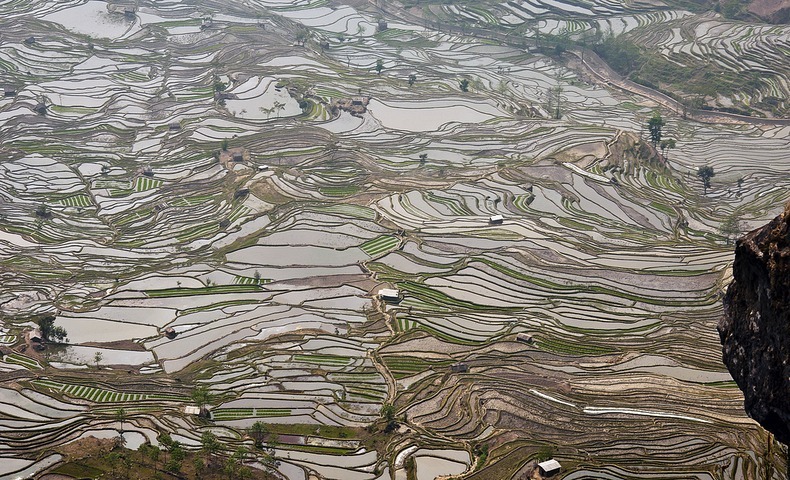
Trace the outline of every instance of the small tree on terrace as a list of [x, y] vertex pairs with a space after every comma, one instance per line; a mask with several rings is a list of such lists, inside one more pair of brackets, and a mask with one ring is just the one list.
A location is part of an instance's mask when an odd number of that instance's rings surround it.
[[464, 78], [465, 79], [460, 80], [459, 85], [460, 89], [464, 92], [468, 92], [469, 90], [470, 81], [469, 80]]
[[208, 405], [213, 401], [213, 395], [209, 391], [208, 387], [204, 385], [200, 385], [193, 390], [191, 397], [200, 410], [200, 416], [205, 418], [209, 417]]
[[388, 433], [396, 429], [398, 425], [396, 421], [396, 411], [395, 406], [389, 403], [385, 403], [382, 408], [381, 415], [386, 423], [385, 429], [385, 433]]
[[94, 353], [94, 361], [97, 371], [100, 367], [100, 364], [102, 360], [103, 356], [102, 352], [98, 351]]
[[53, 341], [57, 343], [63, 342], [67, 336], [67, 332], [63, 327], [54, 325], [55, 320], [55, 316], [45, 316], [38, 320], [38, 324], [42, 339], [44, 342]]
[[734, 243], [735, 241], [741, 233], [742, 227], [737, 217], [734, 215], [729, 217], [723, 222], [721, 224], [719, 228], [719, 233], [725, 237], [726, 244]]
[[310, 37], [310, 32], [306, 29], [301, 29], [297, 32], [296, 37], [296, 43], [303, 47], [307, 41]]
[[666, 153], [667, 149], [674, 149], [676, 146], [676, 141], [673, 139], [669, 139], [665, 140], [661, 140], [659, 145], [662, 152], [662, 157], [663, 155], [666, 159]]
[[121, 408], [117, 409], [114, 415], [116, 421], [118, 421], [120, 425], [119, 432], [119, 438], [122, 444], [125, 440], [123, 435], [124, 433], [124, 424], [127, 417], [125, 409], [121, 407]]
[[698, 177], [702, 180], [704, 188], [704, 194], [706, 194], [709, 187], [710, 189], [711, 182], [711, 178], [715, 176], [714, 168], [706, 165], [706, 166], [699, 167], [697, 174]]
[[415, 74], [410, 74], [408, 77], [408, 83], [410, 87], [416, 82], [416, 78], [417, 79]]
[[264, 423], [260, 421], [256, 421], [250, 428], [247, 432], [254, 441], [255, 447], [261, 448], [265, 439], [269, 432], [268, 427]]
[[378, 75], [380, 75], [384, 67], [383, 62], [381, 59], [378, 59], [375, 66], [375, 69]]
[[648, 125], [651, 141], [651, 142], [655, 148], [661, 140], [662, 134], [662, 127], [666, 124], [658, 111], [657, 110], [649, 120]]
[[212, 460], [215, 455], [221, 450], [221, 446], [215, 434], [210, 431], [204, 431], [201, 437], [201, 449], [205, 457], [207, 464], [210, 470], [212, 466]]

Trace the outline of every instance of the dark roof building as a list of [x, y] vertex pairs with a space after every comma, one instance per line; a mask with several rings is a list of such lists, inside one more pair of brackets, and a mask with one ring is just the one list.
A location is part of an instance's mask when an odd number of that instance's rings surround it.
[[531, 344], [535, 341], [534, 340], [532, 336], [526, 333], [519, 333], [517, 336], [517, 341], [525, 343]]
[[458, 363], [450, 366], [451, 372], [457, 373], [468, 372], [469, 368], [468, 364], [464, 363]]

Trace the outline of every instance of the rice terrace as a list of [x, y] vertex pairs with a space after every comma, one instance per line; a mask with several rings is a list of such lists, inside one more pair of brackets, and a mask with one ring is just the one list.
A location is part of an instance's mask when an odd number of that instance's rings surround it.
[[716, 326], [732, 271], [734, 240], [774, 218], [790, 198], [790, 31], [787, 2], [712, 0], [122, 0], [0, 0], [0, 478], [250, 478], [297, 480], [786, 479], [787, 449], [744, 412], [744, 397], [724, 365]]

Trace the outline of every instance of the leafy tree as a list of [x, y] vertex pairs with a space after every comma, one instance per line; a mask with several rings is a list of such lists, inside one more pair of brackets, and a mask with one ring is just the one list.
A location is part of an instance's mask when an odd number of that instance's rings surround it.
[[257, 421], [249, 428], [248, 433], [253, 440], [256, 447], [261, 448], [265, 439], [269, 432], [268, 427], [262, 421]]
[[398, 427], [398, 423], [396, 421], [396, 410], [394, 406], [389, 403], [385, 403], [382, 408], [381, 415], [384, 420], [386, 424], [384, 431], [386, 433], [390, 433]]
[[276, 110], [277, 116], [278, 119], [281, 111], [282, 112], [285, 108], [286, 104], [282, 102], [276, 101], [273, 102], [273, 108]]
[[159, 447], [148, 443], [145, 443], [140, 446], [138, 450], [152, 460], [154, 464], [155, 469], [158, 468], [158, 463], [161, 451]]
[[264, 465], [270, 467], [278, 467], [279, 463], [274, 455], [274, 449], [267, 450], [258, 457], [258, 461]]
[[396, 412], [395, 407], [389, 403], [385, 403], [382, 408], [381, 415], [387, 423], [394, 421]]
[[698, 177], [702, 180], [704, 188], [704, 192], [706, 195], [708, 187], [710, 189], [711, 182], [711, 178], [715, 176], [714, 168], [706, 165], [706, 166], [699, 167], [697, 174]]
[[40, 218], [48, 218], [51, 214], [51, 212], [49, 208], [46, 204], [42, 203], [37, 207], [35, 211], [35, 215]]
[[423, 165], [426, 163], [428, 156], [426, 153], [423, 153], [419, 155], [420, 164]]
[[103, 356], [102, 352], [98, 351], [94, 353], [94, 362], [98, 370], [100, 367], [100, 363], [102, 360]]
[[296, 40], [297, 42], [300, 46], [304, 46], [307, 40], [309, 39], [310, 35], [309, 31], [306, 29], [301, 29], [297, 32], [296, 36]]
[[464, 78], [465, 79], [460, 80], [459, 85], [460, 89], [464, 92], [468, 92], [469, 88], [470, 81], [469, 80]]
[[174, 441], [170, 435], [166, 433], [165, 433], [158, 435], [158, 443], [166, 450], [164, 451], [170, 452], [170, 450], [174, 442]]
[[202, 458], [196, 456], [196, 457], [193, 458], [193, 466], [197, 478], [202, 478], [203, 473], [206, 468], [206, 464]]
[[212, 457], [218, 453], [221, 449], [221, 445], [216, 436], [213, 432], [209, 431], [204, 431], [201, 437], [201, 449], [205, 457], [209, 467], [211, 467], [212, 463]]
[[559, 84], [554, 88], [555, 100], [555, 106], [554, 119], [560, 119], [562, 115], [561, 114], [561, 94], [563, 90], [561, 85]]
[[170, 458], [165, 467], [166, 470], [176, 473], [180, 472], [184, 458], [186, 457], [186, 453], [181, 445], [179, 441], [173, 441], [168, 448], [170, 454]]
[[115, 420], [119, 422], [120, 426], [120, 436], [123, 437], [124, 429], [124, 424], [127, 418], [126, 412], [124, 408], [123, 409], [122, 407], [117, 409], [114, 416]]
[[244, 465], [243, 465], [238, 468], [238, 469], [236, 474], [238, 479], [242, 480], [246, 480], [252, 478], [253, 474], [252, 470], [248, 467]]
[[191, 396], [192, 399], [200, 409], [200, 417], [208, 417], [209, 414], [207, 406], [212, 403], [213, 399], [213, 395], [209, 391], [208, 387], [204, 385], [200, 385], [193, 390]]
[[545, 108], [550, 116], [554, 110], [554, 95], [552, 87], [548, 87], [545, 92], [544, 99], [545, 97]]
[[665, 140], [661, 140], [659, 146], [662, 152], [662, 157], [663, 155], [666, 159], [666, 150], [669, 149], [674, 149], [676, 146], [676, 141], [673, 139], [669, 139]]
[[734, 242], [741, 233], [742, 227], [737, 217], [735, 216], [729, 216], [719, 227], [719, 233], [724, 236], [727, 244]]
[[662, 127], [666, 124], [658, 111], [655, 111], [653, 115], [648, 122], [648, 127], [652, 144], [655, 148], [661, 140], [662, 134]]
[[251, 471], [242, 473], [242, 470], [246, 469], [243, 463], [247, 456], [248, 450], [243, 447], [239, 447], [225, 462], [223, 470], [229, 480], [234, 480], [237, 478], [250, 478], [251, 474]]
[[408, 78], [408, 83], [411, 88], [416, 81], [416, 75], [414, 74], [410, 74]]
[[229, 142], [228, 139], [223, 139], [221, 143], [221, 147], [222, 151], [227, 151], [229, 146]]
[[375, 70], [376, 70], [378, 75], [380, 75], [384, 67], [383, 62], [381, 59], [378, 59], [375, 66]]
[[59, 343], [65, 340], [68, 334], [63, 327], [54, 325], [55, 320], [55, 316], [45, 316], [38, 320], [39, 329], [41, 333], [42, 340], [45, 342], [52, 341]]

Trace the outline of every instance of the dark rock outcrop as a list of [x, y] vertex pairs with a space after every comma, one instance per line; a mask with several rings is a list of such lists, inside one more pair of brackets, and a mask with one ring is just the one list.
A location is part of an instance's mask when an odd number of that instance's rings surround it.
[[737, 242], [733, 270], [733, 280], [724, 299], [725, 314], [718, 327], [723, 349], [723, 361], [745, 396], [745, 410], [750, 416], [775, 435], [776, 439], [785, 444], [790, 444], [790, 202], [782, 214], [765, 226], [747, 234]]

